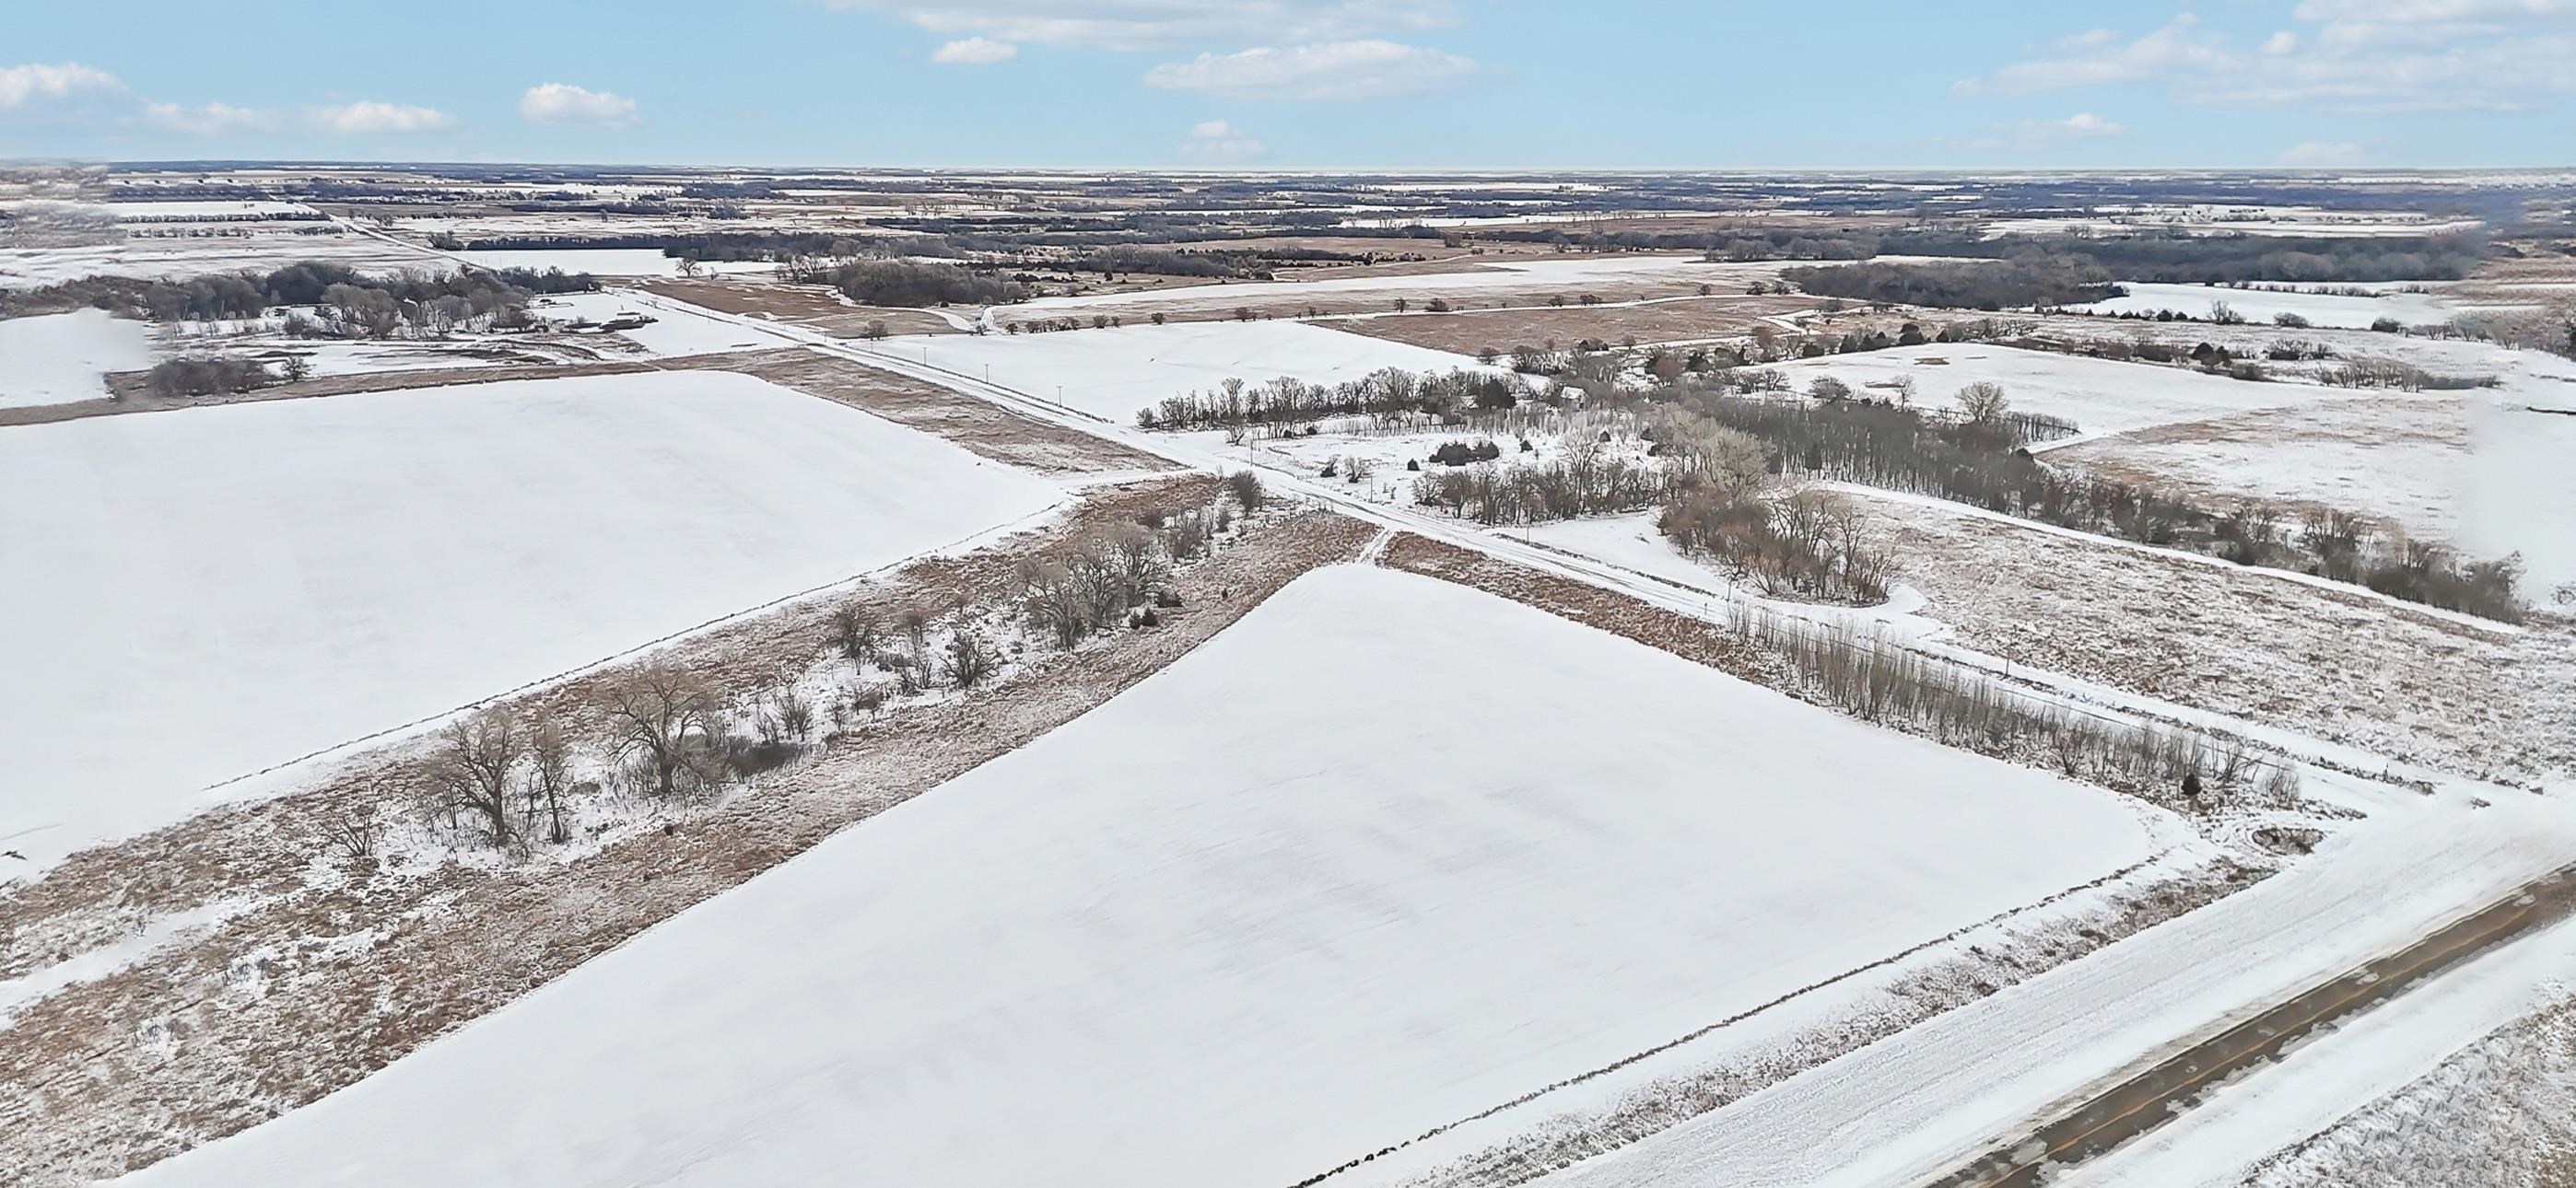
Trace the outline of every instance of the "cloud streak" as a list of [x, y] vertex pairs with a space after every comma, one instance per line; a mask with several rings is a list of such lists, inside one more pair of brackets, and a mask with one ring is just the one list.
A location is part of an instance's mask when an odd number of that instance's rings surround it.
[[576, 85], [548, 82], [528, 89], [519, 100], [518, 109], [523, 119], [533, 123], [608, 126], [626, 126], [636, 121], [639, 107], [634, 100], [611, 92], [589, 90]]
[[1479, 69], [1473, 60], [1438, 50], [1373, 39], [1285, 47], [1259, 47], [1228, 54], [1203, 53], [1191, 61], [1158, 64], [1145, 74], [1144, 83], [1157, 88], [1248, 100], [1343, 101], [1382, 99], [1443, 89], [1467, 78]]

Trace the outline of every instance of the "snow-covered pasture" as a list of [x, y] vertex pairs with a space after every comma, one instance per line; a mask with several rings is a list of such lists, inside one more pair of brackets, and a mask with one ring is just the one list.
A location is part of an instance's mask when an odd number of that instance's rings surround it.
[[1284, 375], [1313, 383], [1339, 383], [1388, 367], [1418, 372], [1443, 372], [1464, 368], [1500, 373], [1465, 356], [1289, 321], [1247, 322], [1195, 322], [1023, 334], [911, 336], [886, 340], [869, 348], [912, 362], [921, 362], [1040, 397], [1117, 424], [1132, 425], [1138, 411], [1189, 391], [1214, 391], [1229, 377], [1255, 384]]
[[143, 322], [117, 318], [102, 310], [89, 309], [69, 313], [0, 320], [0, 408], [63, 403], [100, 398], [109, 394], [104, 377], [107, 372], [143, 369], [152, 365], [149, 328]]
[[1089, 714], [691, 911], [333, 1097], [133, 1176], [134, 1185], [707, 1185], [852, 1179], [887, 1184], [1281, 1185], [2110, 871], [2148, 853], [2147, 827], [2106, 793], [1858, 723], [1523, 605], [1418, 576], [1353, 565], [1308, 574], [1197, 651]]
[[2111, 360], [1979, 343], [1956, 343], [1817, 357], [1778, 365], [1795, 391], [1805, 391], [1817, 376], [1829, 375], [1850, 386], [1859, 395], [1887, 399], [1895, 395], [1891, 383], [1910, 375], [1918, 386], [1913, 402], [1920, 407], [1955, 410], [1958, 390], [1985, 380], [2002, 385], [2013, 410], [2069, 418], [2088, 436], [2333, 399], [2341, 392], [2309, 385], [2247, 382], [2182, 367]]
[[2195, 318], [2211, 318], [2213, 304], [2222, 302], [2252, 323], [2269, 323], [2285, 312], [2305, 319], [2313, 326], [2365, 329], [2381, 318], [2393, 318], [2408, 326], [2444, 324], [2461, 312], [2437, 296], [2424, 293], [2382, 292], [2372, 297], [2167, 283], [2121, 282], [2128, 291], [2125, 296], [2067, 308], [2101, 314], [2173, 312]]
[[1061, 497], [1054, 487], [935, 438], [738, 374], [696, 371], [501, 383], [106, 417], [0, 431], [0, 655], [10, 659], [0, 712], [21, 740], [0, 805], [0, 839], [42, 868], [75, 849], [168, 823], [212, 802], [210, 786], [568, 670], [735, 611], [916, 555], [1043, 509]]

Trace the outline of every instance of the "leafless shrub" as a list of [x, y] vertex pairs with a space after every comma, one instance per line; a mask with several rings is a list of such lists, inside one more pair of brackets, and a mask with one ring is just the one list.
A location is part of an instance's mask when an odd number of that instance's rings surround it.
[[343, 860], [354, 865], [371, 866], [378, 859], [384, 830], [371, 802], [361, 802], [344, 808], [325, 827], [325, 840]]
[[960, 630], [949, 640], [946, 673], [951, 685], [961, 690], [970, 688], [991, 677], [1000, 664], [989, 644], [973, 631]]

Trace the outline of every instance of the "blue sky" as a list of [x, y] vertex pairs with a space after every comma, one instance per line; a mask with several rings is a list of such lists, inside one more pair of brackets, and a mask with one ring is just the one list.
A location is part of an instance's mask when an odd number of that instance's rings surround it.
[[248, 158], [811, 165], [1312, 168], [1991, 168], [2319, 166], [2459, 167], [2576, 165], [2576, 0], [2214, 0], [2202, 5], [1847, 2], [1825, 5], [1499, 0], [647, 0], [445, 4], [11, 0], [0, 36], [0, 156], [122, 160]]

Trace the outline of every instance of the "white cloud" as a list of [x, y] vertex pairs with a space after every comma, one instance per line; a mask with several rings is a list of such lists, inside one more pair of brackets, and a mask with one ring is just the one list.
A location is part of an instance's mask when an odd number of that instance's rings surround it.
[[931, 57], [932, 62], [950, 64], [992, 64], [1011, 60], [1017, 56], [1018, 46], [1009, 43], [991, 40], [980, 36], [945, 42]]
[[528, 88], [517, 106], [523, 119], [534, 123], [585, 124], [607, 126], [623, 126], [635, 122], [638, 108], [635, 100], [609, 92], [589, 90], [575, 85], [550, 82]]
[[2276, 163], [2287, 166], [2318, 166], [2352, 164], [2358, 161], [2364, 153], [2359, 145], [2349, 142], [2327, 142], [2311, 141], [2294, 146], [2277, 155]]
[[114, 75], [77, 63], [66, 62], [57, 64], [25, 64], [0, 68], [0, 112], [20, 110], [60, 101], [123, 95], [126, 88]]
[[1180, 147], [1180, 152], [1187, 156], [1210, 159], [1241, 159], [1257, 156], [1266, 151], [1266, 146], [1229, 122], [1221, 119], [1201, 122], [1192, 127], [1190, 139]]
[[1472, 60], [1437, 50], [1378, 40], [1359, 40], [1284, 47], [1259, 47], [1230, 54], [1202, 54], [1192, 61], [1158, 64], [1143, 79], [1153, 87], [1256, 100], [1366, 100], [1412, 94], [1448, 86], [1478, 69]]
[[242, 108], [215, 102], [193, 107], [180, 104], [155, 102], [145, 104], [140, 117], [145, 125], [157, 130], [197, 136], [208, 136], [236, 132], [267, 130], [277, 125], [276, 114], [266, 110]]
[[832, 8], [878, 12], [938, 34], [983, 34], [1001, 42], [1058, 45], [1077, 44], [1126, 51], [1219, 43], [1243, 45], [1339, 41], [1442, 27], [1456, 23], [1456, 0], [979, 0], [971, 4], [935, 3], [924, 0], [830, 0]]
[[2029, 151], [2047, 149], [2072, 142], [2119, 135], [2125, 131], [2124, 125], [2089, 112], [2080, 112], [2060, 119], [2031, 119], [1996, 125], [1985, 135], [1943, 142], [1957, 148], [1988, 151], [2000, 150]]
[[2120, 134], [2124, 129], [2121, 124], [2103, 119], [2089, 112], [2080, 112], [2061, 120], [2043, 121], [2038, 125], [2041, 129], [2072, 137], [2091, 137]]
[[2073, 55], [2011, 64], [1985, 76], [1963, 80], [1953, 86], [1954, 93], [1967, 96], [1995, 95], [2016, 96], [2075, 87], [2143, 81], [2180, 69], [2215, 69], [2225, 65], [2223, 52], [2193, 32], [2196, 21], [2178, 19], [2163, 28], [2123, 44], [2097, 30], [2060, 45], [2065, 48], [2087, 51]]
[[2055, 56], [2016, 63], [1955, 84], [1955, 94], [2018, 96], [2065, 89], [2128, 83], [2162, 83], [2181, 101], [2213, 104], [2296, 105], [2346, 112], [2497, 110], [2539, 106], [2576, 89], [2576, 0], [2304, 0], [2293, 12], [2306, 28], [2277, 30], [2248, 52], [2222, 35], [2203, 30], [2188, 14], [2136, 39], [2104, 38], [2096, 31], [2061, 40]]
[[439, 130], [452, 127], [456, 122], [452, 116], [433, 108], [372, 101], [361, 101], [343, 105], [316, 109], [315, 116], [324, 127], [334, 132], [346, 134], [413, 133]]

